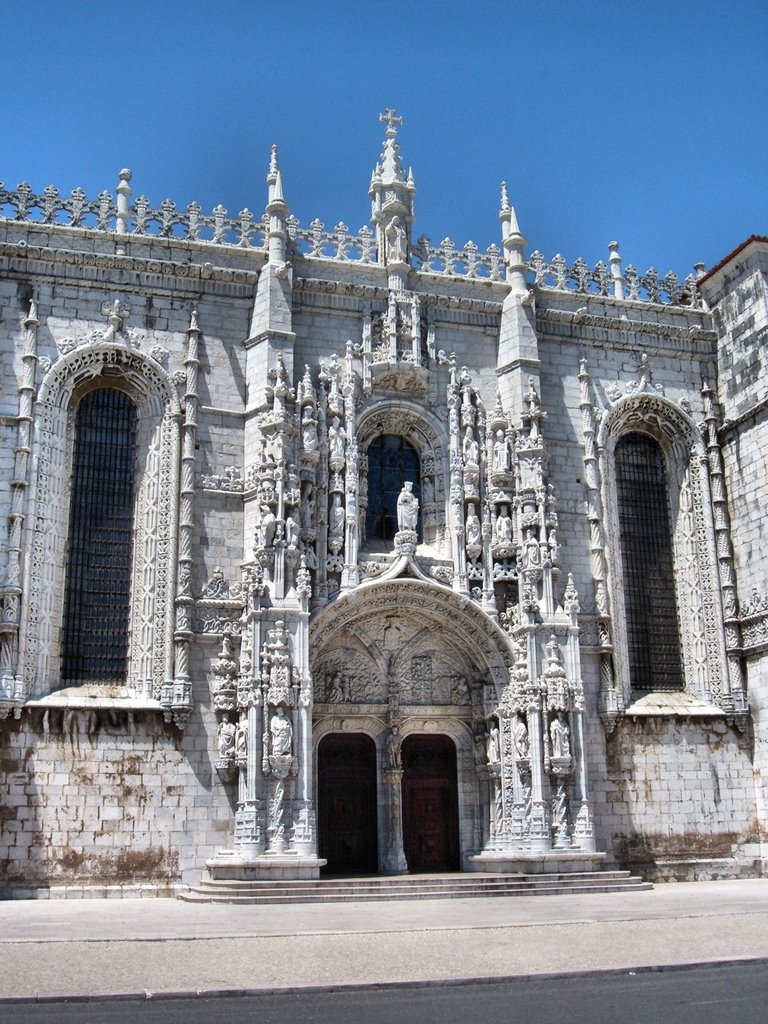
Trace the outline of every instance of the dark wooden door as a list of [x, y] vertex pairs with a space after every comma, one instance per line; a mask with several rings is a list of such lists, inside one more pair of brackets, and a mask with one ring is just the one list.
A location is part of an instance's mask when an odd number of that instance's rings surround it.
[[403, 778], [402, 783], [404, 850], [410, 873], [456, 871], [460, 866], [456, 752], [455, 745], [448, 736], [407, 736], [402, 745]]
[[374, 741], [365, 734], [330, 734], [321, 740], [318, 751], [318, 821], [319, 855], [328, 861], [324, 874], [374, 874], [378, 869], [377, 799], [376, 786], [376, 753]]

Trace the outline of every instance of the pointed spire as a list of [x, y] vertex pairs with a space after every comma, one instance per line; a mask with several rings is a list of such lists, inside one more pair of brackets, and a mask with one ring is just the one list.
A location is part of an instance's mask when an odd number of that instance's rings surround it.
[[[395, 114], [394, 109], [388, 108], [378, 118], [387, 125], [383, 150], [373, 172], [369, 189], [369, 195], [372, 201], [372, 221], [376, 228], [376, 245], [379, 263], [397, 266], [399, 274], [405, 274], [408, 268], [414, 216], [414, 196], [416, 187], [412, 169], [408, 168], [407, 179], [404, 173], [397, 140], [397, 126], [402, 125], [403, 119]], [[390, 278], [390, 287], [401, 291], [405, 286], [405, 281]]]
[[271, 150], [270, 164], [267, 179], [267, 183], [269, 187], [269, 204], [277, 203], [284, 204], [284, 198], [282, 181], [282, 177], [278, 160], [278, 149], [276, 145], [272, 145]]
[[525, 261], [524, 257], [526, 240], [521, 233], [515, 209], [510, 203], [507, 188], [507, 184], [504, 180], [501, 184], [501, 198], [499, 216], [501, 222], [502, 236], [507, 268], [507, 280], [512, 287], [513, 292], [527, 295], [528, 289], [525, 279]]
[[507, 181], [501, 181], [501, 196], [499, 217], [502, 218], [510, 211], [510, 204], [507, 187]]
[[268, 201], [266, 209], [266, 213], [268, 220], [268, 247], [270, 264], [281, 265], [285, 264], [287, 252], [287, 235], [286, 220], [290, 210], [284, 199], [282, 180], [278, 159], [278, 150], [276, 145], [272, 144], [269, 169], [267, 177], [268, 191]]
[[200, 333], [200, 330], [198, 322], [198, 312], [196, 308], [193, 308], [191, 312], [190, 323], [186, 333]]
[[387, 108], [384, 113], [379, 115], [379, 120], [387, 124], [387, 128], [381, 160], [381, 181], [386, 184], [397, 183], [405, 183], [399, 150], [399, 145], [396, 140], [396, 126], [403, 124], [403, 118], [396, 116], [393, 108]]

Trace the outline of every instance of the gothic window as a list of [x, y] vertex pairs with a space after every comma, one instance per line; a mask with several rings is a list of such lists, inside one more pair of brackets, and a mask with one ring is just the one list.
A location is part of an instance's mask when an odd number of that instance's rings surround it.
[[125, 681], [127, 671], [134, 518], [137, 409], [125, 393], [117, 390], [104, 389], [88, 393], [81, 401], [76, 413], [62, 638], [61, 680], [68, 683]]
[[664, 455], [658, 443], [646, 434], [630, 433], [619, 438], [615, 448], [616, 487], [630, 679], [632, 689], [639, 691], [666, 691], [682, 689], [684, 685], [675, 588], [674, 552], [668, 484]]
[[368, 447], [368, 501], [366, 519], [366, 537], [370, 540], [392, 540], [397, 532], [397, 500], [405, 481], [412, 481], [414, 495], [420, 498], [420, 466], [418, 453], [414, 447], [401, 436], [384, 434], [374, 439]]

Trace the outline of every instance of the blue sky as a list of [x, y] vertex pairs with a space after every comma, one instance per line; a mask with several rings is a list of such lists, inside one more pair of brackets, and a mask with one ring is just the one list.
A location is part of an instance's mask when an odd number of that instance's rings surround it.
[[698, 259], [712, 265], [751, 233], [768, 233], [768, 3], [747, 0], [685, 2], [560, 0], [409, 0], [298, 2], [171, 0], [121, 2], [3, 0], [3, 58], [0, 68], [5, 124], [0, 143], [0, 177], [9, 188], [26, 178], [37, 192], [51, 182], [67, 193], [78, 184], [90, 195], [115, 187], [119, 168], [131, 167], [135, 194], [146, 193], [155, 205], [168, 195], [178, 203], [263, 211], [270, 144], [278, 143], [287, 201], [303, 225], [317, 215], [329, 225], [343, 219], [354, 231], [369, 219], [368, 184], [384, 133], [377, 114], [392, 105], [406, 120], [399, 134], [404, 161], [413, 166], [418, 189], [416, 233], [486, 246], [499, 240], [498, 183], [505, 178], [530, 250], [605, 260], [609, 240], [618, 238], [625, 263], [686, 274]]

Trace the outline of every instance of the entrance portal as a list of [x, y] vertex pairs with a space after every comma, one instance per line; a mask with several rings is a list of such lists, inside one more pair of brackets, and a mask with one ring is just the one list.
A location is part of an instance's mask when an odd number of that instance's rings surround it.
[[404, 738], [402, 745], [403, 778], [402, 783], [403, 828], [403, 842], [408, 868], [411, 873], [455, 871], [460, 869], [456, 747], [448, 736], [411, 735]]
[[321, 740], [318, 750], [318, 824], [319, 856], [328, 860], [323, 874], [374, 874], [378, 869], [377, 799], [376, 782], [376, 751], [374, 741], [366, 734], [330, 734]]

